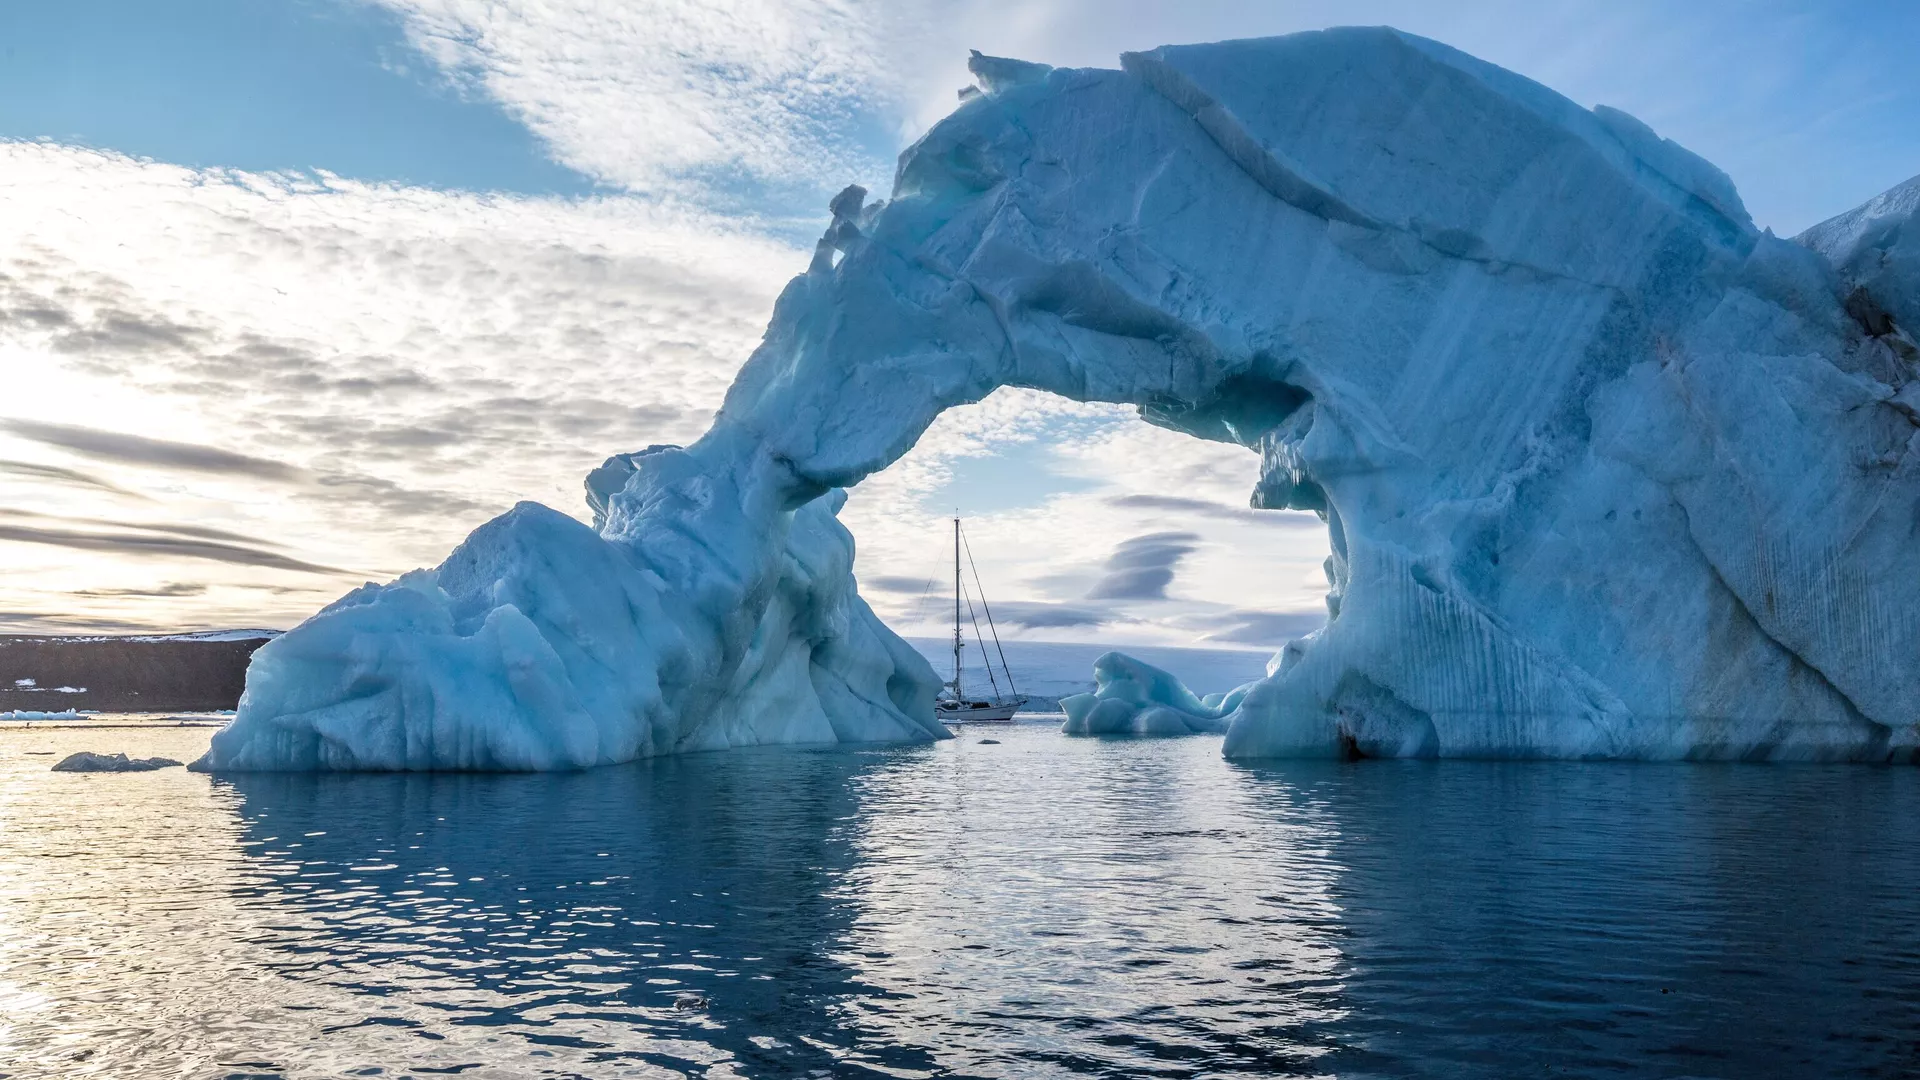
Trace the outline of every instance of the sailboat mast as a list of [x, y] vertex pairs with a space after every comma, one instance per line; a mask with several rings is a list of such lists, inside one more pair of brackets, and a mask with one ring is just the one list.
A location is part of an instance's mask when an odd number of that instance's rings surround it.
[[954, 608], [954, 670], [953, 687], [954, 701], [959, 702], [964, 700], [961, 688], [961, 661], [963, 644], [961, 630], [961, 604], [960, 519], [957, 515], [954, 519], [954, 557], [955, 579]]

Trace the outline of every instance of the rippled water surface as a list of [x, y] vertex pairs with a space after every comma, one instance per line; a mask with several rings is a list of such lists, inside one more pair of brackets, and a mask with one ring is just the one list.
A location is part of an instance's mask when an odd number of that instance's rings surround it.
[[0, 1076], [876, 1076], [1916, 1076], [1920, 1053], [1920, 769], [1837, 767], [1398, 763], [1230, 765], [1213, 738], [1144, 742], [1072, 740], [1036, 724], [926, 747], [715, 753], [560, 776], [251, 776], [49, 773], [49, 764], [77, 748], [191, 759], [206, 745], [206, 729], [0, 731]]

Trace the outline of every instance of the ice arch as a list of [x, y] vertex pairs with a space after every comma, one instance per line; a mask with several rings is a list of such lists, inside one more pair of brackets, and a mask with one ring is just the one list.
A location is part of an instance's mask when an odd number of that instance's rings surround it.
[[[600, 531], [528, 504], [481, 528], [442, 567], [358, 591], [258, 653], [240, 713], [201, 764], [212, 768], [555, 768], [746, 742], [930, 738], [933, 674], [852, 595], [850, 539], [833, 517], [834, 495], [901, 456], [940, 411], [1009, 384], [1139, 407], [1150, 422], [1259, 451], [1255, 505], [1321, 510], [1332, 534], [1330, 625], [1277, 656], [1271, 675], [1212, 707], [1231, 755], [1909, 758], [1919, 743], [1916, 427], [1920, 397], [1901, 330], [1861, 322], [1827, 258], [1756, 230], [1724, 174], [1619, 111], [1582, 109], [1540, 86], [1432, 42], [1380, 28], [1129, 53], [1121, 70], [1066, 70], [976, 56], [977, 89], [902, 158], [889, 203], [843, 192], [810, 269], [790, 283], [710, 431], [693, 445], [616, 458], [589, 479]], [[1155, 706], [1193, 711], [1190, 694]]]

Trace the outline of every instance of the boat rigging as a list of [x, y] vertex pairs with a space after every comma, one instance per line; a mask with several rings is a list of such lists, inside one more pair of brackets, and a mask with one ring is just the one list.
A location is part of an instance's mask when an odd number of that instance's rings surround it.
[[[936, 702], [936, 715], [943, 722], [976, 723], [1010, 723], [1015, 713], [1029, 699], [1017, 693], [997, 632], [970, 550], [964, 543], [960, 517], [954, 519], [954, 582], [953, 677], [944, 687]], [[964, 646], [962, 612], [963, 602], [973, 623], [976, 642], [980, 644], [984, 669], [993, 690], [990, 698], [967, 695], [962, 684]], [[1000, 675], [995, 674], [992, 656], [987, 655], [979, 630], [978, 616], [973, 613], [971, 597], [967, 595], [962, 578], [962, 556], [963, 546], [970, 568], [1000, 664]], [[1006, 680], [1006, 694], [1001, 694], [1001, 676]]]

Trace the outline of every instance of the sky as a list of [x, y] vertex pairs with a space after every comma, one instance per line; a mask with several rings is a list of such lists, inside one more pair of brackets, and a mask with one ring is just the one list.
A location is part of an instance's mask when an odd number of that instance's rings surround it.
[[[1521, 72], [1584, 104], [1621, 107], [1728, 171], [1758, 223], [1790, 236], [1920, 172], [1920, 6], [1899, 2], [1130, 2], [1126, 0], [707, 0], [68, 0], [0, 7], [0, 633], [288, 627], [355, 585], [437, 562], [473, 527], [526, 498], [587, 518], [581, 478], [611, 453], [697, 438], [762, 331], [779, 287], [805, 268], [832, 192], [853, 181], [884, 195], [897, 153], [953, 106], [969, 49], [1063, 65], [1115, 66], [1121, 50], [1359, 23], [1399, 25]], [[1010, 633], [1041, 639], [1273, 648], [1323, 619], [1325, 530], [1312, 515], [1247, 511], [1255, 455], [1148, 427], [1128, 410], [1008, 391], [945, 415], [906, 459], [857, 488], [842, 516], [860, 543], [856, 571], [875, 610], [905, 634], [939, 633], [951, 514], [961, 512], [995, 612]]]

